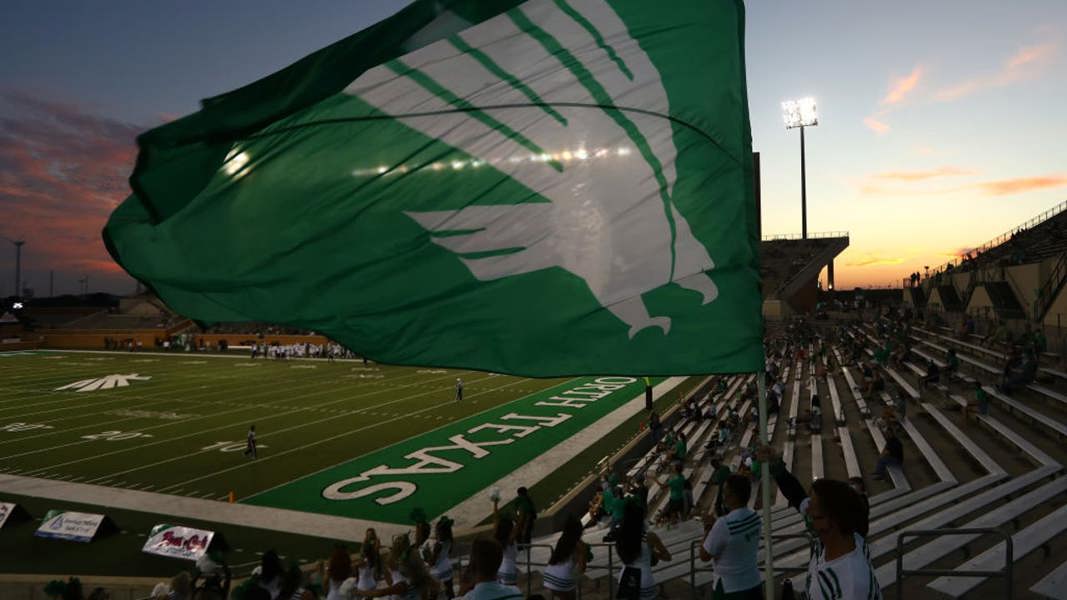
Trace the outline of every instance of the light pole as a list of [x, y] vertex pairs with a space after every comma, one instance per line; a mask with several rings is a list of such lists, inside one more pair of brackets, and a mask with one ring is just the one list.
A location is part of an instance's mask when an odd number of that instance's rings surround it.
[[806, 194], [805, 138], [804, 133], [805, 127], [818, 125], [818, 121], [815, 100], [809, 97], [787, 101], [782, 103], [784, 121], [787, 129], [800, 128], [801, 166], [802, 223], [802, 238], [807, 240]]
[[22, 240], [13, 241], [16, 249], [15, 274], [15, 297], [19, 298], [22, 296], [21, 285], [21, 248], [26, 242]]

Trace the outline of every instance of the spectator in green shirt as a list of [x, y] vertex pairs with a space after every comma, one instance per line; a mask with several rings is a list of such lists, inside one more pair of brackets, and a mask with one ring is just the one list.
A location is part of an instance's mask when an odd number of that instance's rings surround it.
[[514, 504], [519, 525], [519, 533], [517, 537], [518, 544], [529, 544], [532, 536], [533, 527], [537, 517], [537, 512], [533, 502], [529, 495], [527, 488], [520, 486], [517, 490], [517, 497]]
[[673, 449], [674, 461], [681, 463], [686, 459], [687, 453], [687, 443], [684, 434], [680, 433], [675, 444]]
[[989, 412], [989, 400], [987, 392], [985, 391], [980, 382], [975, 381], [975, 395], [979, 410], [980, 413], [987, 416]]
[[668, 502], [665, 515], [670, 519], [672, 524], [676, 524], [682, 516], [684, 508], [684, 504], [686, 480], [682, 473], [682, 465], [674, 462], [672, 475], [667, 481], [657, 480], [660, 485], [669, 489]]

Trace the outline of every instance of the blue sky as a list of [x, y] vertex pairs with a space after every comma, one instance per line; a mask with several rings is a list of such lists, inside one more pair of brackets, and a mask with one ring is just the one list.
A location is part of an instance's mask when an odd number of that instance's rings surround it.
[[[1067, 94], [1067, 6], [1063, 0], [898, 2], [782, 1], [748, 3], [747, 61], [754, 148], [762, 153], [764, 233], [800, 232], [798, 134], [781, 126], [780, 102], [807, 94], [818, 98], [821, 125], [807, 132], [809, 231], [850, 230], [853, 245], [838, 261], [838, 287], [896, 284], [911, 271], [945, 262], [961, 249], [977, 245], [1067, 198], [1067, 123], [1062, 106]], [[199, 100], [246, 84], [397, 11], [404, 2], [379, 0], [285, 2], [241, 0], [222, 3], [112, 0], [106, 2], [9, 0], [0, 5], [0, 209], [0, 235], [27, 237], [24, 270], [38, 293], [47, 291], [47, 270], [57, 270], [57, 293], [76, 290], [76, 278], [90, 273], [95, 288], [129, 292], [133, 283], [110, 267], [97, 234], [112, 206], [124, 196], [124, 180], [135, 159], [131, 137], [139, 131], [195, 110]], [[0, 295], [11, 292], [11, 252], [0, 251]], [[41, 198], [32, 209], [19, 202], [32, 191]]]

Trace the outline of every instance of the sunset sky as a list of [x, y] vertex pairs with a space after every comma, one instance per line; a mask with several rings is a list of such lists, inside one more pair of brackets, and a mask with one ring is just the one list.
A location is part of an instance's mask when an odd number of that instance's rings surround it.
[[[818, 100], [821, 124], [807, 132], [809, 232], [849, 231], [852, 245], [837, 262], [837, 287], [898, 285], [912, 271], [940, 264], [1067, 199], [1067, 3], [1062, 0], [897, 2], [759, 1], [748, 2], [747, 65], [754, 147], [762, 156], [764, 234], [800, 232], [799, 137], [782, 126], [780, 102], [809, 94]], [[5, 0], [0, 11], [0, 236], [25, 239], [22, 277], [40, 295], [48, 293], [48, 270], [55, 270], [55, 293], [77, 292], [77, 279], [87, 274], [91, 291], [132, 292], [135, 284], [107, 257], [99, 232], [112, 208], [128, 194], [127, 179], [136, 157], [134, 138], [141, 131], [196, 110], [198, 100], [244, 85], [391, 14], [404, 5], [402, 0], [307, 1], [247, 0], [221, 2]], [[12, 293], [14, 256], [12, 244], [0, 239], [0, 297]]]

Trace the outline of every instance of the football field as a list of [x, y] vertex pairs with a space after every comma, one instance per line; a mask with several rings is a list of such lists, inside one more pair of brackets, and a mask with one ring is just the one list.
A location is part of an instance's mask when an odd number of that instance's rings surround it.
[[[557, 386], [567, 380], [528, 379], [470, 371], [383, 366], [352, 361], [298, 360], [282, 361], [182, 354], [166, 355], [117, 353], [37, 352], [4, 355], [0, 360], [0, 472], [222, 501], [232, 489], [239, 500], [517, 399]], [[259, 457], [254, 461], [244, 455], [246, 431], [251, 424], [257, 426]], [[464, 400], [455, 402], [455, 378], [464, 379]]]

